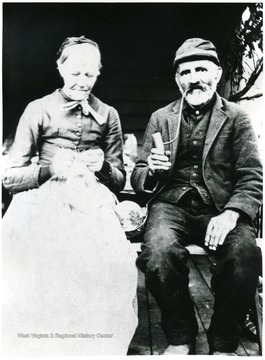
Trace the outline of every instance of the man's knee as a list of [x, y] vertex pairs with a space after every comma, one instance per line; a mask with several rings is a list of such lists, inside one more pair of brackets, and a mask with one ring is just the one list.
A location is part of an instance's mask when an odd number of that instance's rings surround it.
[[171, 234], [159, 232], [151, 232], [146, 234], [145, 241], [142, 247], [142, 252], [139, 256], [136, 263], [137, 265], [143, 272], [156, 275], [166, 273], [171, 273], [177, 271], [181, 271], [181, 269], [185, 269], [187, 261], [188, 253], [184, 246], [180, 245], [179, 240], [175, 238]]
[[212, 280], [212, 285], [215, 289], [215, 283], [224, 278], [226, 279], [237, 288], [248, 288], [252, 283], [252, 288], [256, 284], [258, 280], [258, 276], [262, 270], [262, 261], [261, 252], [260, 248], [256, 246], [255, 241], [244, 241], [242, 238], [242, 241], [232, 243], [227, 247], [226, 251], [222, 253], [217, 262], [212, 268], [212, 270], [214, 277]]
[[233, 250], [234, 268], [234, 275], [237, 279], [237, 281], [245, 282], [250, 281], [258, 278], [259, 273], [261, 272], [261, 261], [262, 263], [261, 251], [259, 247], [257, 247], [255, 243], [251, 244], [247, 244], [245, 247], [244, 245]]
[[228, 235], [224, 245], [223, 253], [224, 256], [229, 258], [234, 262], [237, 268], [245, 268], [245, 269], [253, 267], [256, 268], [256, 266], [260, 264], [261, 260], [261, 252], [260, 248], [256, 245], [255, 236], [255, 231], [253, 227], [250, 223], [246, 222], [239, 222], [236, 228]]
[[255, 238], [254, 234], [247, 232], [241, 236], [236, 236], [228, 237], [228, 241], [230, 245], [228, 250], [231, 258], [234, 259], [235, 264], [239, 267], [246, 268], [251, 267], [260, 263], [261, 259], [261, 250], [256, 244]]

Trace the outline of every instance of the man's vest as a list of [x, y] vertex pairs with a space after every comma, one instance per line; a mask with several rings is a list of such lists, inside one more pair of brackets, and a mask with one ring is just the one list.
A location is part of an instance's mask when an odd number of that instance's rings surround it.
[[208, 109], [205, 114], [199, 113], [196, 116], [196, 113], [193, 114], [187, 111], [187, 107], [183, 113], [180, 132], [179, 145], [177, 151], [177, 155], [172, 174], [172, 178], [170, 182], [164, 189], [158, 197], [158, 199], [170, 202], [177, 203], [180, 198], [186, 193], [192, 189], [196, 189], [205, 203], [208, 204], [213, 204], [212, 200], [204, 182], [202, 174], [202, 153], [207, 130], [211, 115], [211, 109]]

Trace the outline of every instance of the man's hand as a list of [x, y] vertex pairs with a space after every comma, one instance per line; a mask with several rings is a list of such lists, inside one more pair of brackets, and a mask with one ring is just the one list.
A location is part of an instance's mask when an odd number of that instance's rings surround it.
[[236, 227], [237, 221], [239, 217], [239, 213], [235, 211], [231, 210], [225, 210], [224, 212], [217, 216], [212, 218], [209, 223], [207, 228], [205, 240], [205, 245], [209, 247], [210, 250], [216, 250], [218, 246], [223, 244], [228, 233], [234, 229]]
[[166, 155], [162, 154], [161, 153], [158, 149], [152, 147], [151, 152], [147, 159], [150, 172], [151, 172], [151, 175], [157, 172], [163, 171], [167, 171], [170, 169], [171, 165], [171, 164], [169, 161], [170, 151], [166, 151]]

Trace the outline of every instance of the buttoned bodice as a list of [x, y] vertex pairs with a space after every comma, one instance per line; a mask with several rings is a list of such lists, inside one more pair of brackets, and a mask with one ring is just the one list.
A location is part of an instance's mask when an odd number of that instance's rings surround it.
[[[113, 172], [113, 181], [115, 181], [115, 171], [121, 171], [124, 175], [124, 170], [122, 156], [122, 138], [121, 127], [118, 113], [114, 108], [102, 102], [91, 94], [89, 100], [89, 104], [100, 116], [102, 120], [101, 124], [90, 114], [84, 115], [80, 106], [70, 109], [65, 109], [64, 106], [68, 101], [63, 95], [59, 89], [44, 97], [31, 102], [26, 108], [19, 122], [13, 147], [10, 156], [9, 164], [4, 176], [4, 184], [7, 189], [14, 191], [20, 191], [39, 186], [38, 181], [38, 175], [41, 166], [50, 164], [55, 153], [58, 148], [64, 148], [71, 149], [75, 151], [81, 151], [94, 148], [101, 148], [104, 152], [105, 156], [105, 160], [111, 164]], [[31, 160], [38, 154], [39, 160], [37, 164], [31, 164]], [[123, 175], [118, 178], [125, 178]]]

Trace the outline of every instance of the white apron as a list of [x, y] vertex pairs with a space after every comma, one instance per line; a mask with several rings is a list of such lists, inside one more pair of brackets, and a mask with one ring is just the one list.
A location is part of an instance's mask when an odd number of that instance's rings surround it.
[[112, 193], [103, 185], [99, 183], [88, 170], [84, 176], [71, 175], [67, 181], [49, 180], [38, 189], [29, 190], [15, 195], [10, 206], [3, 219], [3, 350], [5, 356], [48, 356], [125, 355], [138, 323], [136, 294], [137, 282], [136, 255], [127, 239], [114, 210], [115, 200]]

